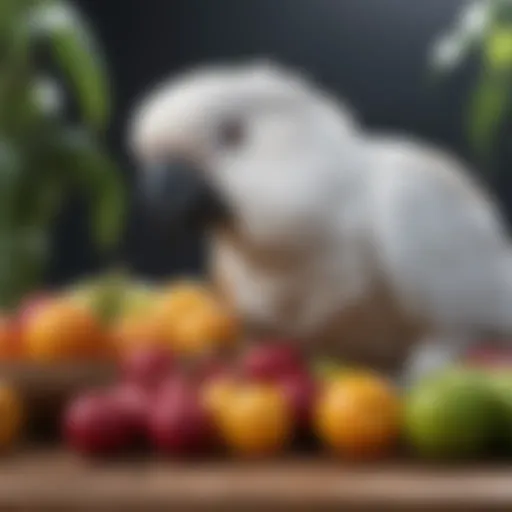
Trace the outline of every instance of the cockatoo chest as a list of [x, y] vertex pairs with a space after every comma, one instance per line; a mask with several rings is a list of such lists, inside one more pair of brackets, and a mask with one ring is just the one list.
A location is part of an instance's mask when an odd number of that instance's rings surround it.
[[215, 279], [227, 300], [246, 323], [249, 330], [258, 333], [287, 336], [303, 343], [306, 349], [317, 354], [335, 355], [356, 362], [388, 367], [403, 360], [405, 353], [419, 334], [419, 324], [412, 320], [397, 303], [385, 282], [376, 274], [371, 261], [358, 251], [341, 253], [317, 250], [314, 257], [295, 260], [292, 256], [279, 261], [276, 257], [272, 261], [252, 260], [231, 244], [221, 242], [214, 245], [212, 262]]

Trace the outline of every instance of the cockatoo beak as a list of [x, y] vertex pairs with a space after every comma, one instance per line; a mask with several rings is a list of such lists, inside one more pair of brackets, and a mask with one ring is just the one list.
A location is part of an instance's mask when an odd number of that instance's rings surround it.
[[165, 225], [166, 229], [173, 231], [180, 231], [203, 227], [208, 223], [217, 221], [226, 215], [226, 209], [218, 195], [202, 176], [201, 172], [185, 161], [175, 160], [164, 164], [154, 165], [142, 173], [142, 181], [141, 185], [144, 203], [155, 219]]

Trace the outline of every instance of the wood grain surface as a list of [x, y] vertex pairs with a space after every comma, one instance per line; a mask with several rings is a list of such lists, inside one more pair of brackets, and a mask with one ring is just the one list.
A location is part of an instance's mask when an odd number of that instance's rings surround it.
[[120, 511], [245, 510], [310, 510], [441, 511], [445, 510], [468, 511], [512, 511], [512, 467], [427, 468], [399, 463], [381, 465], [349, 466], [333, 461], [303, 458], [295, 460], [244, 463], [229, 461], [183, 463], [154, 460], [138, 460], [97, 463], [86, 462], [62, 451], [38, 450], [4, 457], [0, 465], [0, 511]]
[[[268, 512], [306, 510], [315, 511], [327, 510], [396, 512], [433, 511], [487, 512], [500, 511], [512, 512], [512, 466], [496, 465], [479, 466], [472, 464], [456, 467], [429, 467], [403, 462], [381, 464], [351, 465], [311, 455], [276, 461], [246, 462], [227, 460], [184, 462], [172, 462], [149, 458], [103, 462], [89, 462], [58, 449], [31, 447], [5, 455], [0, 460], [0, 512], [48, 512], [52, 511], [73, 512], [130, 512], [255, 510]], [[12, 382], [21, 390], [31, 409], [41, 414], [36, 423], [38, 431], [42, 428], [44, 416], [55, 419], [59, 407], [68, 396], [82, 389], [111, 382], [116, 371], [107, 365], [81, 365], [37, 367], [29, 364], [0, 366], [0, 377]]]

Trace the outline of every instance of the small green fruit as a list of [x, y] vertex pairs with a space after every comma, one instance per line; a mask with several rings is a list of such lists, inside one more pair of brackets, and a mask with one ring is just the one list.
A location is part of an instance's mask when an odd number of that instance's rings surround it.
[[500, 429], [502, 416], [501, 407], [495, 393], [482, 376], [470, 371], [458, 370], [426, 381], [414, 388], [406, 399], [405, 408], [405, 436], [411, 447], [422, 457], [433, 459], [453, 459], [477, 457], [488, 452]]

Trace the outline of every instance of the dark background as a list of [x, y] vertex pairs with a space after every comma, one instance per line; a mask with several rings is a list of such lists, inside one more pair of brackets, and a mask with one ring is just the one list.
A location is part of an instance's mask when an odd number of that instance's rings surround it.
[[[120, 160], [131, 183], [134, 173], [123, 147], [124, 126], [130, 107], [140, 94], [162, 77], [201, 62], [266, 56], [307, 71], [318, 81], [336, 92], [354, 106], [369, 127], [398, 131], [408, 131], [448, 148], [467, 158], [468, 150], [463, 141], [462, 116], [466, 96], [471, 83], [471, 72], [462, 72], [438, 89], [430, 87], [426, 79], [426, 58], [430, 41], [450, 25], [465, 0], [111, 0], [79, 0], [79, 4], [90, 18], [104, 46], [111, 70], [115, 99], [115, 113], [111, 133], [112, 148]], [[190, 271], [200, 268], [200, 241], [192, 238], [173, 248], [144, 221], [143, 211], [134, 205], [128, 235], [120, 257], [137, 272], [149, 276]], [[92, 253], [81, 211], [74, 211], [65, 217], [59, 236], [59, 248], [53, 267], [53, 279], [60, 281], [91, 271], [102, 264]], [[509, 173], [501, 173], [501, 178], [491, 184], [506, 207]], [[506, 167], [510, 159], [502, 150], [498, 166]]]

